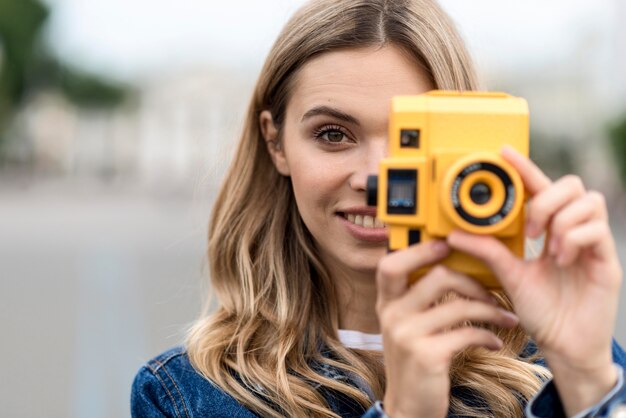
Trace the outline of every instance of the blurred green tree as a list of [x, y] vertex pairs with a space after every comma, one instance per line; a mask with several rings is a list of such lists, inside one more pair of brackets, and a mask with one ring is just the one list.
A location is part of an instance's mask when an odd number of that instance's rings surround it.
[[626, 113], [623, 118], [609, 127], [609, 143], [611, 150], [611, 154], [613, 154], [620, 178], [624, 187], [626, 187]]
[[60, 62], [47, 49], [42, 37], [42, 30], [49, 15], [49, 9], [38, 0], [0, 0], [0, 149], [2, 148], [3, 138], [10, 123], [26, 96], [42, 89], [56, 89], [76, 105], [92, 107], [109, 107], [119, 104], [126, 96], [127, 88], [104, 78], [78, 70]]

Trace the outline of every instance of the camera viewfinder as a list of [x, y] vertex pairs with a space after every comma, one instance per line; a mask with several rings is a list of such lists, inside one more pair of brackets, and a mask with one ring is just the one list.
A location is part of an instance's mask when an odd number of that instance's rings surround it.
[[400, 144], [402, 148], [419, 148], [420, 144], [420, 129], [414, 130], [406, 130], [402, 129], [400, 135]]
[[388, 171], [388, 199], [387, 206], [389, 214], [416, 214], [417, 203], [416, 200], [416, 188], [418, 175], [417, 170], [407, 170], [393, 169]]

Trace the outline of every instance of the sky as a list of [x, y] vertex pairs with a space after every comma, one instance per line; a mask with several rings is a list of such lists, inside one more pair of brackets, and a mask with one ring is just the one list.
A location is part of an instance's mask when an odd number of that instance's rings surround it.
[[[44, 0], [54, 8], [48, 31], [50, 42], [59, 55], [88, 69], [107, 72], [121, 79], [137, 80], [162, 72], [169, 72], [188, 66], [207, 65], [256, 72], [261, 65], [264, 57], [286, 20], [305, 1], [297, 0]], [[440, 0], [441, 4], [450, 14], [459, 27], [479, 65], [504, 68], [531, 65], [572, 53], [572, 49], [583, 39], [597, 37], [610, 37], [615, 4], [620, 0]]]

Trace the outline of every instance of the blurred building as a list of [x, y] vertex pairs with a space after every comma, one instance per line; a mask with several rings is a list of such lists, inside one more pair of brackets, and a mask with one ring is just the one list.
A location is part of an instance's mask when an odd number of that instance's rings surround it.
[[186, 182], [189, 178], [199, 175], [222, 172], [228, 162], [230, 154], [237, 139], [243, 115], [251, 94], [251, 80], [226, 72], [216, 72], [196, 71], [190, 73], [149, 83], [143, 90], [138, 113], [138, 152], [137, 167], [140, 178], [148, 182]]
[[545, 170], [554, 177], [573, 171], [583, 176], [588, 186], [602, 191], [610, 196], [620, 194], [621, 190], [607, 147], [607, 125], [626, 111], [626, 27], [620, 23], [626, 19], [626, 2], [615, 0], [614, 14], [605, 16], [572, 29], [572, 36], [576, 41], [570, 50], [560, 51], [553, 59], [514, 68], [498, 68], [486, 72], [487, 88], [497, 90], [503, 90], [526, 98], [529, 102], [531, 126], [531, 143]]
[[48, 175], [53, 174], [72, 177], [99, 177], [106, 179], [121, 177], [135, 180], [149, 187], [175, 188], [212, 173], [221, 173], [224, 169], [237, 138], [242, 118], [251, 93], [250, 77], [224, 71], [201, 69], [195, 71], [148, 80], [138, 88], [139, 94], [123, 106], [112, 110], [97, 110], [77, 109], [55, 93], [41, 94], [31, 99], [18, 118], [19, 136], [13, 142], [13, 153], [32, 155], [35, 171]]
[[[164, 75], [144, 81], [138, 88], [139, 94], [132, 102], [112, 111], [93, 111], [76, 109], [57, 96], [46, 94], [35, 97], [21, 114], [16, 153], [20, 155], [31, 155], [37, 171], [58, 173], [65, 176], [95, 176], [107, 179], [121, 177], [136, 180], [146, 186], [160, 188], [175, 187], [206, 176], [219, 177], [224, 169], [237, 137], [254, 80], [252, 75], [205, 67], [172, 75]], [[487, 88], [506, 91], [528, 98], [531, 111], [531, 129], [542, 154], [547, 155], [555, 167], [554, 174], [569, 170], [572, 166], [609, 194], [615, 183], [611, 165], [607, 163], [607, 152], [605, 147], [606, 125], [626, 108], [626, 27], [620, 23], [626, 20], [626, 1], [613, 0], [613, 12], [586, 21], [571, 29], [575, 47], [558, 53], [553, 59], [510, 67], [490, 65], [485, 75]]]

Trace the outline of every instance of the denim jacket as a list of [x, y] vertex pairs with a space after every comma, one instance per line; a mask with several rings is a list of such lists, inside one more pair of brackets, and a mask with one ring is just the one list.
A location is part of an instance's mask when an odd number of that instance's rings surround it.
[[[165, 352], [149, 361], [139, 369], [133, 383], [131, 397], [131, 406], [132, 416], [136, 418], [176, 417], [187, 418], [198, 417], [231, 418], [252, 418], [257, 416], [210, 381], [199, 374], [191, 365], [184, 348], [178, 347]], [[626, 417], [626, 386], [624, 382], [624, 371], [626, 367], [626, 353], [614, 341], [613, 348], [613, 357], [619, 376], [616, 386], [597, 404], [578, 414], [574, 418], [593, 417]], [[525, 416], [531, 418], [562, 418], [566, 417], [553, 381], [548, 381], [544, 386], [526, 406]], [[351, 400], [320, 386], [320, 391], [326, 399], [331, 409], [342, 417], [382, 418], [386, 417], [380, 401], [372, 400], [372, 406], [366, 410]], [[322, 372], [335, 379], [343, 379], [368, 393], [368, 389], [333, 369], [322, 368]], [[529, 345], [529, 351], [535, 350], [534, 345]], [[472, 399], [471, 395], [466, 394], [465, 399]], [[462, 397], [464, 393], [455, 393]], [[539, 364], [544, 364], [540, 359]]]

